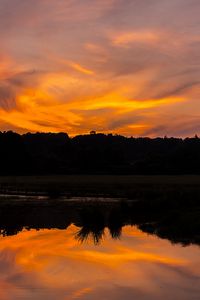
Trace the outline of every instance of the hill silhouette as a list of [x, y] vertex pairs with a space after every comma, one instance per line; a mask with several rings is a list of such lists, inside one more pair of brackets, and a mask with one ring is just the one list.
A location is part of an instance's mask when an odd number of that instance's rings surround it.
[[198, 137], [181, 139], [182, 138], [136, 138], [110, 134], [106, 135], [101, 133], [97, 134], [94, 131], [87, 135], [81, 135], [71, 138], [65, 133], [37, 133], [33, 134], [29, 133], [20, 135], [11, 131], [0, 133], [0, 175], [24, 175], [47, 174], [200, 174], [200, 140]]

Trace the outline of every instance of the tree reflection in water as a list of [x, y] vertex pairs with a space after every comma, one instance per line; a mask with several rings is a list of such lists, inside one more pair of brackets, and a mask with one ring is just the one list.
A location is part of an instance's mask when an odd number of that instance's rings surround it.
[[105, 220], [104, 216], [102, 212], [95, 208], [87, 208], [82, 210], [81, 209], [80, 218], [80, 224], [82, 225], [79, 231], [75, 234], [75, 238], [81, 242], [83, 243], [84, 241], [88, 240], [89, 237], [92, 237], [93, 242], [97, 245], [102, 239], [104, 235], [105, 224]]
[[176, 202], [176, 205], [168, 199], [165, 203], [160, 203], [156, 200], [155, 202], [146, 200], [136, 202], [134, 201], [103, 201], [96, 200], [85, 202], [80, 199], [80, 201], [69, 201], [53, 200], [45, 202], [31, 201], [2, 201], [0, 204], [0, 233], [2, 236], [15, 235], [24, 229], [34, 229], [38, 230], [55, 228], [60, 229], [65, 229], [72, 224], [76, 225], [79, 229], [75, 236], [76, 239], [82, 243], [90, 238], [97, 246], [104, 237], [105, 229], [109, 230], [110, 236], [114, 239], [119, 239], [122, 233], [123, 226], [130, 225], [136, 226], [143, 231], [151, 234], [155, 234], [160, 237], [169, 240], [174, 243], [180, 243], [183, 245], [196, 244], [200, 245], [200, 213], [198, 201], [194, 201], [188, 205]]

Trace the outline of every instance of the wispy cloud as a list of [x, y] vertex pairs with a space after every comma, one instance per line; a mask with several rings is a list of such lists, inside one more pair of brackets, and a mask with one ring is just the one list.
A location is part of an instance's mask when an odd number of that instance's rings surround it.
[[[9, 124], [13, 127], [34, 131], [67, 131], [71, 134], [81, 133], [91, 129], [101, 128], [106, 132], [110, 130], [130, 135], [135, 134], [153, 134], [154, 128], [162, 127], [161, 114], [168, 115], [169, 111], [178, 124], [184, 115], [183, 130], [175, 132], [176, 124], [170, 132], [185, 134], [193, 133], [197, 125], [184, 111], [190, 108], [190, 116], [196, 117], [200, 112], [200, 108], [197, 102], [199, 95], [200, 56], [199, 21], [200, 5], [199, 1], [173, 0], [167, 1], [109, 0], [72, 0], [68, 1], [60, 0], [27, 1], [23, 0], [0, 0], [0, 37], [1, 41], [0, 64], [0, 128], [4, 129]], [[131, 113], [139, 115], [140, 119], [136, 125], [134, 116], [131, 123]], [[111, 109], [112, 113], [108, 116], [104, 114], [104, 110]], [[90, 118], [85, 117], [84, 111], [90, 114]], [[190, 129], [184, 125], [191, 121]], [[121, 126], [111, 126], [111, 124], [120, 124], [122, 119]]]

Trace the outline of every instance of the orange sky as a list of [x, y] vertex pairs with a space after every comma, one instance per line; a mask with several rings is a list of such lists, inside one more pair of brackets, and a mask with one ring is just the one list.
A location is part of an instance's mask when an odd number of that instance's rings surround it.
[[20, 133], [30, 131], [56, 132], [63, 131], [73, 135], [90, 132], [92, 130], [117, 133], [126, 135], [147, 136], [167, 135], [180, 136], [190, 136], [200, 133], [199, 114], [200, 116], [199, 87], [200, 59], [200, 24], [199, 19], [200, 1], [172, 0], [166, 1], [150, 0], [47, 0], [0, 0], [0, 37], [1, 41], [0, 58], [0, 130], [14, 130]]

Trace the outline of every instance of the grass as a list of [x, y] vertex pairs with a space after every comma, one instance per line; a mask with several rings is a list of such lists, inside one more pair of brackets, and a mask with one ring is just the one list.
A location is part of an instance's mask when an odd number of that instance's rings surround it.
[[57, 198], [63, 195], [68, 197], [77, 196], [102, 196], [115, 197], [142, 198], [148, 196], [148, 199], [154, 199], [161, 194], [163, 199], [167, 193], [167, 198], [171, 194], [178, 197], [179, 195], [186, 196], [188, 195], [196, 197], [200, 195], [200, 176], [191, 175], [175, 176], [145, 176], [119, 175], [115, 176], [111, 175], [67, 175], [65, 176], [34, 176], [0, 177], [0, 193], [13, 194], [32, 194], [47, 195], [53, 198]]

